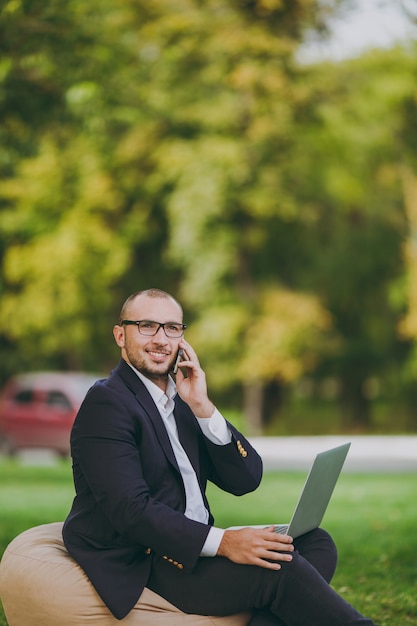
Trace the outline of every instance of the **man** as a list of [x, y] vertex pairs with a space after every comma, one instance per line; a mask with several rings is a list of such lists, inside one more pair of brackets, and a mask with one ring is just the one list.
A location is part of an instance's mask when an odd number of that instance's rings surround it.
[[[114, 338], [121, 351], [121, 361], [108, 379], [96, 383], [87, 395], [74, 423], [71, 439], [76, 496], [62, 533], [68, 551], [81, 566], [112, 613], [120, 620], [132, 609], [146, 586], [187, 613], [207, 615], [226, 615], [250, 610], [254, 613], [250, 625], [325, 626], [372, 626], [373, 622], [363, 617], [329, 586], [336, 564], [336, 549], [329, 535], [319, 528], [296, 539], [275, 533], [273, 528], [226, 530], [216, 529], [205, 494], [208, 479], [230, 493], [241, 495], [256, 489], [263, 473], [261, 459], [243, 435], [222, 417], [208, 397], [205, 376], [194, 350], [185, 339], [182, 308], [172, 296], [155, 288], [131, 295], [123, 306], [119, 322], [114, 328]], [[170, 373], [180, 348], [183, 352], [175, 383]]]

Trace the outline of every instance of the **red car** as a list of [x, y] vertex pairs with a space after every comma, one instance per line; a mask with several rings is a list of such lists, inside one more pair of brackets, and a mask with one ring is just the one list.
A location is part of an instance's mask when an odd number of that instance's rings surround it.
[[17, 375], [13, 377], [7, 382], [0, 395], [0, 451], [4, 454], [12, 454], [22, 448], [48, 448], [63, 456], [68, 456], [70, 448], [69, 444], [70, 432], [77, 412], [86, 393], [96, 380], [104, 375], [80, 372], [40, 372]]

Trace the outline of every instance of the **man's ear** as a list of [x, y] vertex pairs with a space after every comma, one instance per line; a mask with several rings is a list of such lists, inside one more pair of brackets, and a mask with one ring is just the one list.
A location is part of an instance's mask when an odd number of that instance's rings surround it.
[[125, 342], [125, 340], [124, 327], [119, 325], [115, 325], [113, 329], [113, 333], [116, 343], [120, 348], [124, 348]]

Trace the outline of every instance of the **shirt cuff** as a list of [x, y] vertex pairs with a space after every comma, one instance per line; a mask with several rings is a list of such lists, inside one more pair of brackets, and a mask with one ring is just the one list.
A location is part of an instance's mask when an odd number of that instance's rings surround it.
[[217, 445], [226, 445], [231, 442], [232, 436], [225, 419], [217, 409], [215, 409], [213, 415], [208, 419], [200, 418], [196, 418], [203, 433], [211, 442]]
[[225, 531], [222, 529], [215, 527], [211, 527], [201, 551], [200, 556], [203, 557], [212, 557], [216, 556], [217, 552]]

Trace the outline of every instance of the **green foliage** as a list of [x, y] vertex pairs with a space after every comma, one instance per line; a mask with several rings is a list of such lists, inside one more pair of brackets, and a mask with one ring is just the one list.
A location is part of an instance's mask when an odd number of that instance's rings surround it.
[[348, 0], [323, 3], [316, 0], [240, 2], [173, 0], [67, 1], [7, 0], [0, 16], [0, 180], [0, 303], [1, 381], [19, 369], [59, 368], [108, 369], [117, 357], [109, 332], [124, 298], [135, 290], [155, 285], [173, 292], [184, 302], [191, 337], [208, 368], [214, 392], [244, 387], [251, 376], [262, 392], [270, 383], [281, 387], [306, 375], [319, 383], [329, 376], [338, 380], [339, 398], [348, 412], [347, 426], [369, 427], [372, 418], [365, 390], [370, 379], [378, 378], [394, 400], [410, 387], [414, 370], [409, 354], [413, 334], [396, 332], [408, 306], [413, 309], [411, 292], [404, 287], [406, 271], [413, 278], [402, 245], [410, 233], [401, 198], [405, 182], [399, 174], [404, 156], [413, 164], [407, 128], [413, 126], [416, 64], [412, 46], [368, 55], [342, 63], [299, 66], [295, 54], [305, 31], [325, 28], [325, 20]]
[[[106, 173], [101, 170], [95, 155], [88, 152], [88, 145], [81, 139], [69, 146], [68, 150], [59, 152], [53, 142], [46, 140], [44, 148], [38, 157], [31, 158], [21, 164], [19, 175], [5, 185], [5, 194], [13, 203], [13, 208], [4, 211], [3, 231], [14, 241], [5, 252], [3, 264], [5, 277], [9, 287], [1, 302], [0, 315], [10, 340], [30, 346], [35, 351], [27, 353], [31, 360], [39, 352], [46, 361], [60, 354], [66, 354], [66, 366], [83, 367], [79, 356], [92, 337], [99, 337], [103, 329], [102, 311], [111, 309], [112, 303], [108, 289], [126, 269], [130, 257], [123, 242], [112, 230], [109, 219], [117, 203], [117, 196]], [[65, 193], [70, 185], [70, 197]]]

